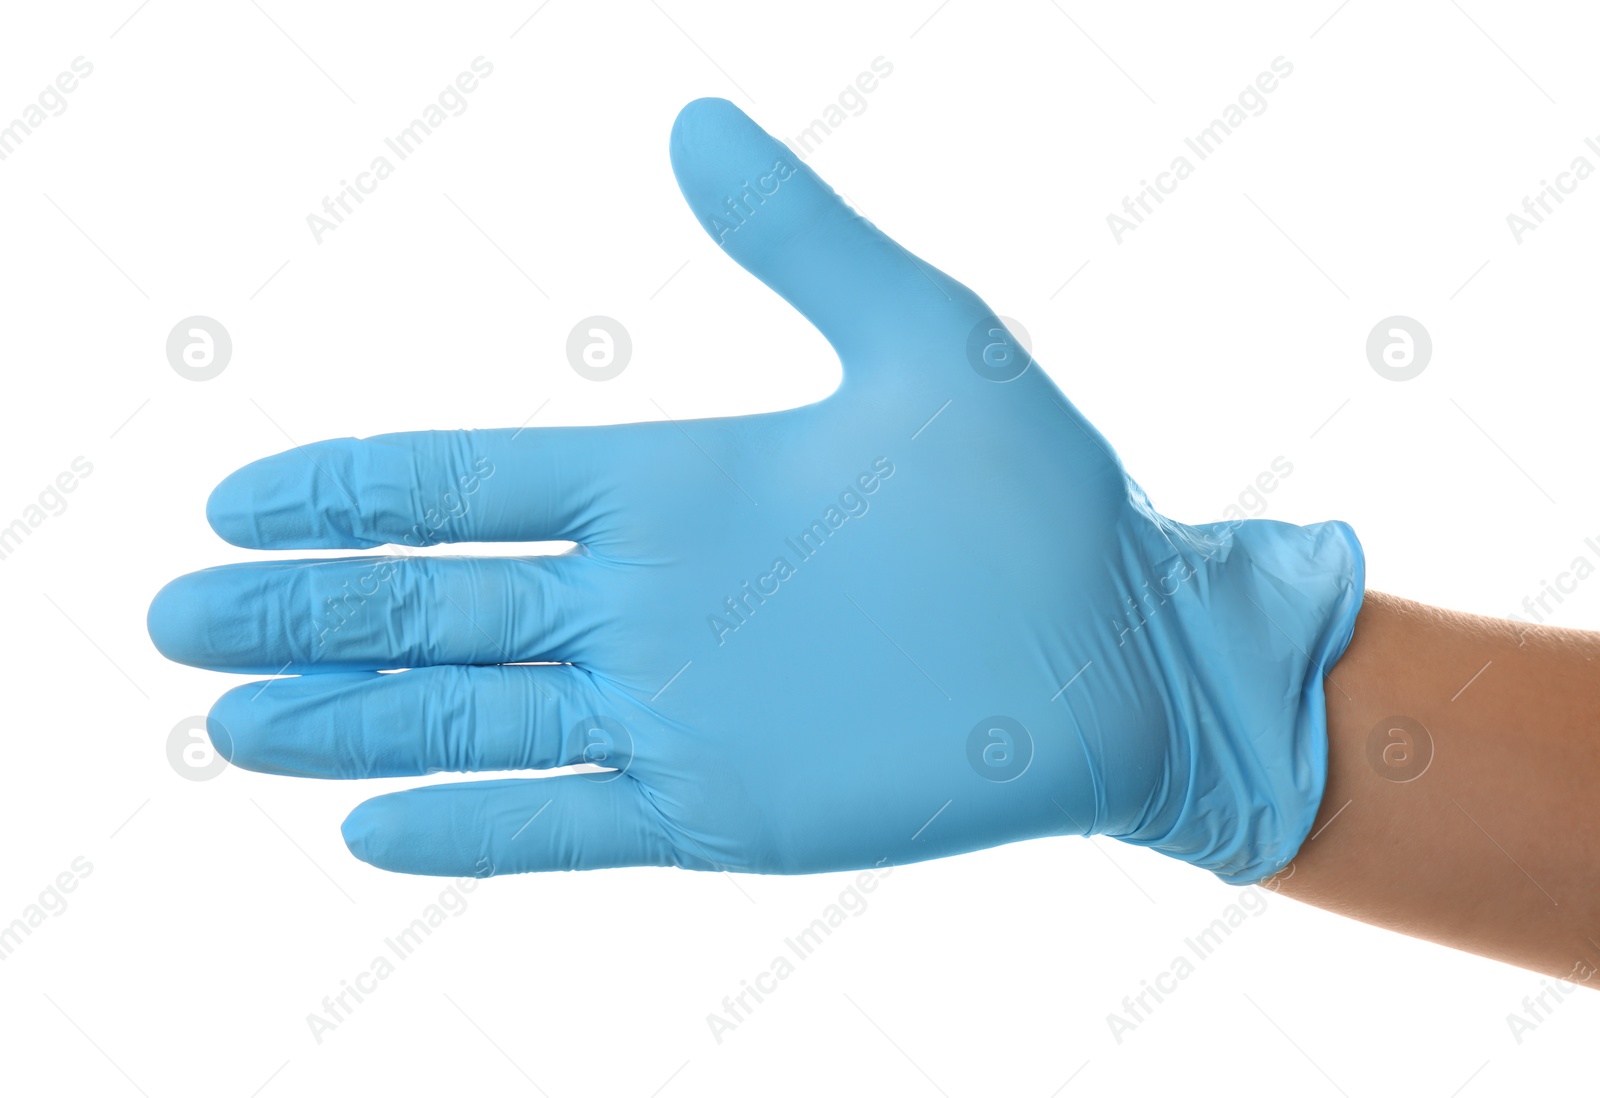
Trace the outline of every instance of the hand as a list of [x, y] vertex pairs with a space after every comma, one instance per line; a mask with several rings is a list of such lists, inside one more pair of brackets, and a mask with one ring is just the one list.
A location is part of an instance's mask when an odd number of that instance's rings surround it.
[[603, 427], [415, 433], [327, 441], [252, 463], [221, 482], [207, 506], [212, 528], [232, 544], [261, 549], [364, 548], [460, 541], [575, 541], [567, 555], [511, 558], [391, 556], [238, 564], [181, 576], [155, 597], [148, 623], [155, 645], [172, 660], [224, 671], [302, 676], [230, 690], [211, 711], [211, 736], [234, 765], [271, 773], [338, 778], [549, 768], [596, 761], [608, 771], [430, 786], [367, 800], [343, 824], [355, 855], [392, 871], [457, 875], [641, 865], [793, 873], [900, 864], [1049, 834], [1107, 834], [1160, 849], [1241, 883], [1265, 877], [1292, 858], [1318, 809], [1327, 762], [1321, 675], [1345, 649], [1362, 592], [1360, 547], [1343, 523], [1298, 527], [1264, 520], [1193, 528], [1157, 516], [1111, 450], [975, 294], [877, 232], [789, 151], [724, 100], [697, 100], [681, 112], [671, 138], [672, 163], [689, 206], [727, 253], [808, 317], [841, 355], [844, 383], [825, 401], [772, 415]]

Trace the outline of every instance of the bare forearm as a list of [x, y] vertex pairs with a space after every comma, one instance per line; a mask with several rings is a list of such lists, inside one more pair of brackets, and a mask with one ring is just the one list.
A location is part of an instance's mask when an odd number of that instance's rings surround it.
[[1369, 591], [1348, 650], [1328, 677], [1329, 779], [1317, 822], [1294, 862], [1269, 883], [1282, 893], [1355, 919], [1593, 987], [1600, 986], [1600, 772], [1600, 634], [1529, 626], [1438, 609]]

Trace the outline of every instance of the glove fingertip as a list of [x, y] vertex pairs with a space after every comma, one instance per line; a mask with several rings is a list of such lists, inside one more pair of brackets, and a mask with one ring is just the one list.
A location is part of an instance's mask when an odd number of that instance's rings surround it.
[[261, 548], [262, 538], [253, 520], [254, 514], [249, 495], [241, 476], [249, 466], [223, 479], [208, 496], [205, 509], [208, 524], [221, 539], [235, 546], [246, 548]]
[[381, 827], [379, 818], [383, 814], [380, 804], [381, 798], [374, 798], [359, 804], [350, 812], [341, 824], [341, 835], [350, 853], [361, 861], [382, 868], [379, 859], [379, 844], [375, 841]]

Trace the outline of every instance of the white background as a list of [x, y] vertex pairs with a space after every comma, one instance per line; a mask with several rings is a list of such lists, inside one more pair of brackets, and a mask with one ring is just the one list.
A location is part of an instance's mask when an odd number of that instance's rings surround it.
[[[1370, 586], [1461, 609], [1508, 615], [1600, 536], [1594, 497], [1594, 260], [1600, 179], [1587, 181], [1519, 244], [1505, 218], [1600, 133], [1595, 14], [1578, 6], [1439, 2], [1093, 6], [1079, 2], [752, 3], [392, 5], [123, 3], [7, 6], [0, 27], [0, 122], [16, 116], [79, 55], [95, 70], [0, 166], [5, 401], [0, 526], [16, 518], [79, 455], [94, 471], [0, 568], [7, 738], [0, 780], [0, 923], [16, 917], [79, 855], [94, 869], [0, 967], [0, 1085], [13, 1092], [178, 1095], [371, 1093], [1084, 1095], [1268, 1089], [1299, 1094], [1528, 1094], [1590, 1077], [1600, 998], [1579, 992], [1518, 1044], [1506, 1020], [1542, 977], [1345, 921], [1275, 896], [1119, 1045], [1105, 1020], [1240, 894], [1201, 872], [1113, 841], [1039, 841], [894, 870], [856, 915], [720, 1045], [705, 1021], [841, 891], [847, 876], [777, 879], [647, 869], [493, 879], [319, 1045], [305, 1021], [437, 895], [444, 881], [382, 874], [346, 853], [337, 825], [359, 799], [422, 780], [340, 784], [227, 772], [192, 782], [168, 763], [167, 733], [236, 680], [166, 663], [143, 629], [150, 596], [179, 572], [256, 556], [216, 540], [202, 517], [206, 493], [231, 468], [299, 441], [409, 429], [617, 421], [721, 415], [785, 408], [825, 396], [839, 368], [820, 336], [716, 249], [682, 204], [666, 156], [672, 117], [692, 97], [726, 95], [781, 137], [794, 136], [880, 55], [894, 71], [808, 159], [878, 225], [1027, 326], [1040, 362], [1114, 444], [1159, 508], [1182, 521], [1212, 521], [1279, 455], [1294, 465], [1265, 512], [1285, 521], [1349, 520], [1367, 547]], [[495, 72], [343, 225], [317, 244], [304, 220], [480, 54]], [[1295, 72], [1141, 227], [1117, 244], [1104, 219], [1280, 55]], [[629, 327], [635, 359], [614, 382], [581, 380], [564, 360], [568, 329], [597, 312]], [[1367, 332], [1391, 314], [1415, 316], [1433, 334], [1434, 360], [1413, 382], [1383, 380], [1365, 360]], [[181, 379], [164, 358], [168, 330], [193, 313], [217, 317], [233, 335], [234, 359], [215, 381]], [[1579, 587], [1547, 621], [1600, 627], [1600, 579]]]

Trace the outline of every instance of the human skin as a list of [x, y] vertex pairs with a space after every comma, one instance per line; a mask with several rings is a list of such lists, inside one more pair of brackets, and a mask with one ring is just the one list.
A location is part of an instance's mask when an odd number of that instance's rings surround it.
[[[1329, 760], [1327, 787], [1312, 832], [1291, 864], [1264, 885], [1286, 896], [1374, 925], [1595, 988], [1600, 964], [1600, 740], [1595, 734], [1595, 714], [1600, 713], [1600, 633], [1537, 626], [1449, 611], [1369, 590], [1348, 648], [1326, 678]], [[1427, 730], [1395, 733], [1407, 716]]]

